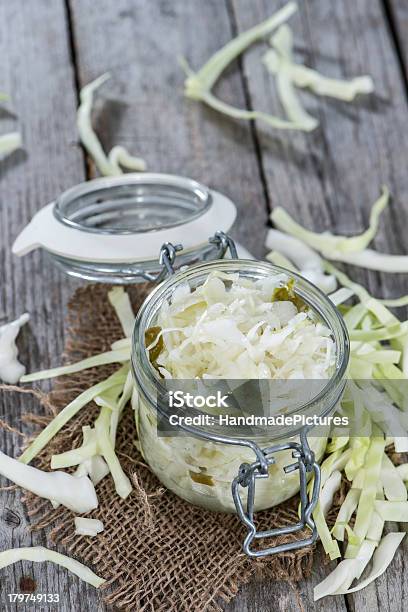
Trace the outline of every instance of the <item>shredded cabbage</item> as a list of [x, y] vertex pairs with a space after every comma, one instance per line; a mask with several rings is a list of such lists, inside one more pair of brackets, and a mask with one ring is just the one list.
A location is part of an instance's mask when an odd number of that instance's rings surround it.
[[[269, 229], [266, 239], [266, 247], [276, 250], [273, 254], [269, 254], [268, 259], [277, 265], [281, 265], [290, 270], [292, 266], [290, 262], [294, 263], [299, 273], [326, 293], [331, 293], [335, 291], [337, 285], [335, 275], [328, 275], [324, 273], [324, 263], [320, 256], [307, 245], [301, 241], [278, 230]], [[290, 259], [288, 267], [286, 259]], [[284, 259], [280, 259], [283, 255]]]
[[[130, 494], [132, 488], [129, 480], [123, 471], [115, 452], [116, 431], [124, 408], [132, 396], [133, 382], [130, 370], [130, 339], [126, 337], [113, 344], [113, 350], [81, 361], [77, 363], [29, 375], [24, 381], [38, 380], [77, 372], [89, 368], [111, 363], [125, 363], [122, 367], [111, 376], [82, 393], [65, 407], [22, 454], [20, 461], [24, 463], [30, 462], [76, 413], [92, 400], [102, 408], [93, 428], [89, 426], [83, 427], [83, 443], [80, 447], [52, 457], [51, 464], [52, 469], [64, 468], [78, 466], [74, 476], [68, 477], [80, 482], [84, 478], [95, 486], [108, 474], [112, 474], [117, 492], [124, 499]], [[125, 334], [130, 336], [135, 322], [128, 295], [120, 288], [109, 291], [109, 299], [121, 323]], [[60, 500], [54, 497], [51, 501], [54, 507], [58, 507]]]
[[98, 138], [92, 126], [91, 117], [94, 93], [98, 88], [110, 78], [110, 73], [105, 73], [81, 89], [80, 94], [80, 105], [77, 112], [77, 126], [80, 138], [83, 145], [91, 156], [102, 175], [111, 176], [122, 174], [122, 170], [119, 164], [129, 169], [136, 170], [145, 170], [145, 162], [139, 158], [132, 157], [123, 147], [114, 147], [107, 157]]
[[130, 401], [134, 386], [133, 375], [131, 371], [129, 370], [124, 386], [123, 386], [121, 395], [117, 403], [116, 409], [111, 411], [110, 422], [110, 434], [111, 442], [114, 447], [116, 442], [117, 429], [124, 409], [128, 403]]
[[209, 274], [205, 282], [191, 293], [188, 286], [180, 297], [175, 293], [171, 303], [163, 305], [158, 315], [157, 325], [160, 330], [155, 340], [156, 345], [161, 337], [163, 346], [156, 360], [160, 372], [168, 377], [185, 379], [204, 378], [306, 378], [317, 379], [326, 378], [334, 362], [334, 346], [328, 329], [320, 323], [313, 322], [306, 312], [299, 311], [289, 293], [284, 289], [283, 300], [274, 299], [288, 279], [283, 275], [253, 282], [236, 275], [224, 275], [214, 272]]
[[43, 498], [61, 504], [77, 513], [86, 513], [98, 507], [98, 503], [94, 487], [91, 481], [86, 477], [76, 478], [68, 474], [61, 472], [45, 472], [31, 466], [24, 465], [15, 459], [9, 457], [0, 451], [0, 473], [12, 482], [33, 493]]
[[375, 508], [377, 512], [381, 517], [384, 521], [403, 522], [408, 522], [408, 501], [395, 501], [375, 500]]
[[266, 259], [275, 265], [284, 268], [289, 271], [298, 272], [297, 268], [293, 264], [285, 255], [280, 252], [276, 251], [272, 251], [266, 255]]
[[365, 457], [364, 466], [364, 484], [361, 492], [357, 509], [355, 523], [353, 531], [360, 544], [349, 544], [345, 554], [346, 558], [354, 558], [358, 553], [361, 544], [366, 536], [375, 507], [377, 491], [377, 485], [380, 475], [382, 462], [385, 446], [385, 441], [384, 437], [375, 432]]
[[[273, 213], [272, 218], [281, 231], [274, 230], [267, 244], [296, 263], [296, 259], [317, 262], [319, 273], [326, 273], [335, 278], [343, 288], [330, 296], [340, 307], [349, 332], [351, 343], [350, 380], [341, 404], [341, 411], [350, 416], [355, 428], [350, 434], [346, 446], [340, 433], [326, 448], [326, 452], [334, 451], [322, 464], [322, 492], [314, 516], [319, 535], [326, 551], [332, 559], [340, 555], [335, 539], [343, 542], [347, 535], [348, 544], [344, 559], [315, 590], [315, 600], [330, 594], [343, 594], [363, 588], [384, 572], [391, 561], [404, 534], [389, 534], [381, 540], [385, 521], [408, 522], [408, 507], [406, 483], [408, 476], [407, 464], [396, 467], [385, 453], [385, 446], [393, 442], [396, 452], [408, 452], [408, 399], [401, 383], [408, 379], [408, 321], [401, 321], [386, 307], [407, 305], [407, 296], [391, 300], [374, 299], [365, 288], [354, 282], [345, 274], [317, 255], [315, 249], [328, 258], [366, 265], [365, 259], [373, 253], [366, 248], [376, 234], [380, 214], [388, 202], [388, 192], [385, 188], [382, 195], [373, 207], [368, 230], [356, 237], [335, 236], [329, 233], [317, 234], [303, 229], [281, 209]], [[352, 485], [340, 509], [331, 535], [328, 529], [322, 509], [322, 500], [325, 512], [330, 505], [324, 484], [334, 470], [334, 464], [349, 452], [346, 463], [336, 468], [343, 471]], [[405, 259], [375, 254], [368, 268], [387, 270], [404, 270]], [[350, 589], [352, 582], [359, 578], [373, 556], [373, 565], [368, 577]], [[344, 304], [353, 296], [359, 301], [351, 306]], [[290, 251], [296, 244], [296, 254]], [[349, 523], [354, 520], [353, 529]]]
[[332, 533], [335, 538], [340, 541], [344, 541], [344, 535], [345, 529], [348, 525], [349, 522], [357, 507], [359, 500], [361, 492], [358, 488], [351, 488], [348, 492], [344, 501], [340, 509], [334, 526], [332, 530]]
[[350, 289], [343, 287], [329, 295], [329, 299], [337, 306], [338, 306], [349, 300], [350, 298], [354, 296], [354, 291]]
[[48, 370], [44, 370], [21, 377], [20, 381], [24, 383], [37, 381], [75, 373], [87, 369], [98, 366], [129, 361], [130, 357], [130, 351], [127, 349], [123, 350], [115, 350], [100, 354], [83, 360], [70, 365], [60, 367]]
[[326, 596], [340, 593], [343, 588], [347, 589], [358, 575], [362, 573], [369, 562], [376, 546], [376, 542], [371, 542], [365, 541], [361, 548], [358, 556], [354, 559], [346, 559], [340, 562], [329, 576], [314, 588], [314, 602]]
[[[339, 261], [377, 271], [400, 273], [408, 272], [408, 256], [402, 256], [379, 253], [371, 249], [366, 248], [377, 233], [379, 217], [389, 201], [389, 193], [387, 188], [383, 186], [383, 193], [373, 206], [370, 217], [369, 228], [361, 234], [353, 237], [336, 236], [328, 232], [320, 234], [306, 229], [299, 225], [282, 207], [278, 207], [271, 213], [271, 218], [277, 228], [297, 238], [310, 247], [317, 250], [327, 259]], [[397, 300], [397, 305], [405, 305], [408, 297]]]
[[290, 2], [265, 21], [245, 32], [240, 34], [212, 56], [198, 72], [194, 73], [188, 65], [185, 59], [181, 60], [182, 66], [187, 74], [185, 85], [185, 96], [191, 99], [202, 102], [215, 110], [233, 118], [242, 119], [260, 120], [277, 129], [293, 129], [306, 130], [310, 129], [310, 122], [298, 121], [288, 121], [263, 112], [237, 108], [221, 101], [212, 92], [212, 88], [227, 66], [250, 46], [263, 38], [289, 18], [297, 9], [296, 3]]
[[407, 490], [400, 473], [386, 454], [384, 454], [382, 459], [381, 478], [381, 482], [386, 499], [390, 501], [406, 502], [408, 498], [407, 495]]
[[124, 335], [129, 338], [132, 334], [135, 321], [135, 317], [133, 312], [128, 294], [125, 291], [123, 287], [116, 287], [108, 292], [108, 298], [110, 303], [115, 310], [116, 315], [121, 323]]
[[389, 192], [387, 188], [383, 186], [383, 193], [374, 204], [370, 216], [369, 227], [366, 231], [359, 235], [351, 237], [341, 236], [336, 236], [328, 232], [318, 233], [305, 229], [294, 220], [283, 208], [279, 207], [275, 208], [271, 214], [271, 219], [278, 229], [295, 237], [307, 244], [313, 249], [319, 251], [328, 259], [335, 259], [346, 254], [355, 254], [364, 250], [373, 239], [378, 229], [379, 217], [389, 202]]
[[122, 146], [117, 145], [112, 148], [108, 156], [109, 161], [116, 174], [121, 174], [122, 172], [121, 166], [129, 170], [136, 171], [141, 171], [141, 172], [146, 170], [146, 162], [141, 158], [135, 157], [129, 154], [127, 150]]
[[331, 474], [322, 487], [320, 494], [319, 501], [323, 515], [326, 516], [331, 507], [333, 503], [333, 499], [335, 494], [339, 489], [341, 484], [341, 472], [337, 470]]
[[316, 71], [305, 66], [294, 62], [292, 50], [292, 33], [290, 28], [285, 24], [280, 27], [275, 35], [271, 37], [270, 42], [273, 48], [266, 52], [263, 58], [264, 65], [266, 66], [267, 70], [278, 77], [283, 73], [288, 80], [296, 87], [309, 89], [318, 95], [331, 97], [345, 101], [350, 102], [359, 94], [368, 94], [374, 92], [374, 84], [371, 76], [363, 76], [357, 77], [348, 81], [344, 80], [328, 78], [320, 74]]
[[342, 594], [342, 595], [356, 592], [366, 587], [384, 573], [394, 557], [395, 553], [406, 534], [404, 532], [388, 533], [381, 541], [374, 553], [372, 568], [369, 576], [360, 583], [354, 587], [345, 591], [340, 591], [336, 594]]
[[77, 469], [74, 475], [77, 477], [80, 477], [84, 475], [89, 475], [90, 478], [95, 486], [96, 486], [110, 473], [109, 468], [106, 463], [104, 459], [99, 455], [94, 455], [91, 459], [86, 459], [79, 464]]
[[43, 562], [49, 561], [67, 569], [84, 581], [98, 588], [106, 581], [95, 574], [90, 569], [79, 562], [60, 553], [41, 547], [25, 547], [21, 548], [10, 549], [0, 552], [0, 568], [4, 568], [20, 561]]
[[0, 136], [0, 154], [5, 155], [11, 154], [13, 152], [18, 149], [22, 147], [22, 140], [20, 132], [10, 132], [12, 133], [5, 134]]
[[22, 326], [28, 322], [29, 318], [29, 314], [25, 313], [17, 319], [0, 327], [0, 379], [7, 383], [13, 384], [19, 381], [25, 372], [25, 368], [18, 360], [18, 350], [16, 344], [16, 339]]
[[125, 382], [127, 374], [122, 368], [107, 379], [95, 385], [83, 392], [67, 405], [35, 439], [23, 453], [20, 458], [20, 462], [28, 463], [36, 456], [61, 429], [72, 418], [87, 404], [95, 398], [96, 396], [115, 385], [121, 380]]
[[408, 481], [408, 463], [407, 463], [397, 466], [396, 469], [397, 471], [401, 477], [404, 482]]
[[279, 97], [282, 105], [289, 120], [304, 126], [304, 130], [312, 130], [317, 127], [318, 121], [307, 112], [300, 103], [290, 72], [290, 67], [293, 60], [293, 33], [289, 26], [284, 24], [277, 30], [276, 34], [272, 36], [271, 41], [277, 52], [279, 59], [276, 64], [276, 69], [274, 73], [276, 77], [276, 84]]
[[[307, 310], [291, 291], [286, 273], [254, 282], [238, 275], [213, 272], [209, 274], [203, 284], [193, 290], [186, 284], [177, 289], [169, 302], [163, 303], [157, 316], [155, 331], [146, 338], [146, 348], [153, 363], [151, 351], [160, 345], [160, 349], [154, 356], [155, 365], [164, 376], [175, 378], [287, 378], [301, 376], [307, 378], [328, 378], [334, 355], [332, 342], [325, 327], [309, 318]], [[146, 460], [165, 485], [188, 501], [217, 510], [235, 511], [230, 488], [240, 464], [253, 460], [251, 451], [245, 448], [229, 447], [189, 437], [157, 437], [157, 419], [143, 399], [134, 400], [135, 415], [141, 450]], [[277, 453], [276, 464], [270, 467], [269, 478], [258, 482], [255, 503], [257, 509], [269, 507], [289, 498], [299, 487], [298, 474], [284, 474], [283, 468], [290, 460], [290, 453]], [[311, 446], [319, 458], [327, 440], [322, 436], [311, 439]]]
[[116, 455], [110, 436], [110, 411], [105, 407], [103, 407], [99, 416], [95, 423], [95, 427], [98, 443], [99, 453], [105, 460], [115, 483], [116, 491], [121, 498], [126, 499], [132, 491], [132, 487], [128, 478], [124, 472]]
[[74, 521], [75, 523], [75, 534], [93, 537], [104, 531], [104, 525], [100, 520], [80, 517], [75, 517]]
[[81, 464], [95, 456], [98, 455], [98, 443], [95, 430], [88, 426], [83, 428], [83, 443], [81, 447], [73, 449], [57, 455], [53, 455], [51, 459], [51, 469], [62, 469]]

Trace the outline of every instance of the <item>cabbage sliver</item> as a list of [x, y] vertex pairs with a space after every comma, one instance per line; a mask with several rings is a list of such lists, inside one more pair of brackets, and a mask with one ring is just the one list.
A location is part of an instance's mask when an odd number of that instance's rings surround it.
[[45, 472], [34, 467], [25, 465], [15, 459], [9, 457], [0, 451], [0, 474], [21, 487], [47, 500], [61, 504], [77, 513], [86, 513], [98, 507], [98, 502], [93, 484], [86, 476], [80, 478], [76, 478], [63, 472]]
[[399, 532], [395, 533], [389, 533], [383, 538], [374, 554], [372, 568], [369, 576], [360, 583], [354, 587], [345, 591], [340, 591], [337, 593], [342, 595], [356, 592], [366, 587], [384, 573], [394, 558], [395, 553], [402, 541], [402, 540], [406, 534], [403, 532]]
[[80, 103], [77, 113], [77, 126], [79, 135], [82, 143], [85, 148], [94, 161], [101, 174], [107, 176], [114, 176], [123, 173], [119, 164], [129, 169], [142, 171], [145, 170], [145, 161], [132, 156], [122, 147], [114, 147], [107, 157], [98, 138], [92, 126], [91, 117], [94, 94], [98, 88], [104, 84], [110, 77], [110, 73], [105, 73], [93, 81], [82, 88], [80, 92]]
[[318, 233], [305, 229], [294, 220], [283, 208], [279, 207], [275, 208], [271, 214], [271, 218], [275, 226], [282, 231], [287, 233], [299, 239], [303, 242], [309, 245], [312, 249], [320, 251], [328, 259], [336, 259], [342, 255], [351, 253], [355, 254], [363, 251], [373, 239], [378, 229], [378, 224], [381, 213], [388, 204], [389, 200], [389, 190], [384, 186], [382, 195], [379, 198], [373, 205], [370, 217], [369, 227], [366, 231], [359, 235], [351, 237], [341, 236], [336, 236], [330, 233]]
[[51, 562], [67, 569], [84, 581], [98, 588], [106, 581], [93, 573], [90, 569], [79, 562], [60, 553], [41, 547], [26, 547], [24, 548], [18, 548], [7, 550], [0, 552], [0, 568], [4, 568], [20, 561], [43, 562]]
[[347, 589], [356, 577], [361, 573], [369, 562], [376, 546], [376, 542], [365, 542], [362, 546], [358, 557], [341, 561], [329, 576], [314, 588], [314, 602], [326, 596], [341, 593], [343, 589]]
[[278, 230], [269, 229], [266, 239], [266, 247], [274, 249], [273, 254], [269, 254], [267, 258], [274, 263], [290, 270], [293, 266], [292, 261], [301, 275], [317, 286], [326, 293], [332, 293], [336, 288], [336, 279], [333, 275], [325, 274], [324, 269], [324, 263], [321, 257], [307, 245], [297, 238], [288, 235]]
[[110, 411], [105, 407], [103, 407], [99, 416], [95, 423], [96, 434], [98, 442], [99, 454], [105, 459], [115, 483], [116, 491], [121, 498], [126, 499], [130, 493], [132, 489], [131, 483], [124, 472], [116, 455], [110, 436]]
[[[276, 208], [271, 214], [271, 218], [275, 226], [280, 230], [300, 240], [312, 248], [320, 252], [325, 258], [351, 264], [373, 270], [397, 273], [408, 273], [408, 256], [391, 255], [377, 252], [371, 249], [366, 248], [377, 232], [379, 218], [389, 200], [388, 190], [384, 186], [383, 193], [373, 206], [370, 218], [369, 228], [361, 234], [354, 237], [336, 236], [330, 233], [318, 233], [304, 228], [299, 224], [281, 207]], [[396, 301], [396, 305], [403, 305], [408, 298], [405, 297]]]
[[[405, 502], [407, 501], [407, 490], [400, 472], [399, 472], [387, 455], [384, 454], [382, 462], [381, 475], [381, 481], [386, 499], [390, 501]], [[380, 516], [381, 512], [379, 512]]]
[[122, 363], [130, 359], [130, 350], [112, 350], [83, 360], [70, 365], [63, 366], [26, 375], [21, 377], [20, 382], [32, 382], [47, 379], [79, 372], [84, 370], [103, 365], [114, 363]]
[[110, 303], [114, 309], [117, 316], [121, 324], [124, 333], [126, 337], [130, 337], [132, 334], [135, 321], [135, 317], [133, 312], [128, 294], [125, 291], [123, 287], [116, 287], [108, 292], [108, 298]]
[[39, 454], [39, 453], [57, 433], [61, 430], [63, 426], [71, 420], [77, 413], [81, 409], [98, 395], [102, 393], [122, 380], [123, 383], [126, 379], [127, 374], [121, 369], [105, 380], [95, 385], [82, 393], [65, 407], [37, 437], [21, 455], [20, 461], [24, 463], [28, 463]]
[[92, 537], [94, 537], [98, 534], [104, 531], [104, 525], [100, 520], [80, 517], [75, 517], [75, 535], [82, 535]]
[[290, 74], [290, 66], [293, 60], [292, 56], [293, 52], [293, 37], [292, 30], [285, 24], [279, 28], [275, 35], [272, 36], [271, 41], [279, 55], [279, 59], [275, 73], [277, 90], [282, 105], [289, 120], [304, 125], [306, 130], [312, 130], [317, 127], [318, 121], [307, 112], [300, 103], [293, 81]]
[[309, 89], [318, 95], [332, 97], [344, 101], [351, 102], [358, 94], [368, 94], [374, 92], [374, 86], [372, 78], [366, 75], [354, 78], [348, 81], [344, 80], [328, 78], [320, 74], [316, 71], [305, 66], [294, 62], [291, 45], [282, 46], [282, 39], [287, 39], [293, 37], [290, 28], [286, 24], [281, 26], [275, 35], [271, 37], [270, 42], [273, 48], [265, 53], [263, 60], [264, 64], [269, 71], [277, 76], [283, 73], [288, 80], [296, 87]]
[[[364, 464], [364, 484], [361, 492], [356, 515], [356, 519], [353, 531], [360, 544], [366, 536], [375, 507], [375, 501], [377, 493], [377, 484], [380, 477], [383, 455], [385, 447], [385, 438], [376, 431], [374, 436], [371, 440], [370, 446], [367, 451]], [[357, 556], [358, 552], [358, 545], [348, 545], [345, 556], [349, 558]]]
[[340, 541], [344, 541], [344, 536], [345, 528], [348, 524], [352, 515], [357, 507], [359, 500], [361, 492], [359, 489], [352, 488], [348, 493], [340, 509], [334, 526], [332, 530], [332, 533], [335, 538]]
[[18, 149], [22, 147], [22, 138], [20, 132], [12, 132], [10, 133], [4, 134], [0, 136], [0, 155], [8, 155]]
[[296, 3], [290, 2], [268, 19], [247, 31], [240, 34], [212, 56], [201, 69], [194, 73], [183, 58], [182, 66], [187, 74], [185, 85], [185, 96], [191, 99], [202, 102], [217, 111], [236, 119], [259, 120], [277, 129], [293, 129], [306, 130], [310, 129], [309, 123], [304, 121], [288, 121], [267, 113], [237, 108], [222, 101], [212, 93], [212, 88], [218, 79], [231, 62], [244, 52], [247, 48], [270, 33], [290, 17], [297, 9]]

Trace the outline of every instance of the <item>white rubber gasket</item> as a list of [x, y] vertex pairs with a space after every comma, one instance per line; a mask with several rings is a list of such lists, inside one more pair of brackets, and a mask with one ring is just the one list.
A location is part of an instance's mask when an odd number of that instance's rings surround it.
[[13, 255], [22, 256], [38, 248], [42, 248], [51, 253], [69, 259], [99, 263], [128, 263], [156, 259], [163, 243], [182, 244], [185, 251], [192, 250], [203, 244], [219, 230], [228, 232], [236, 219], [236, 207], [230, 199], [216, 191], [210, 190], [212, 204], [200, 217], [174, 227], [155, 231], [126, 234], [112, 234], [89, 232], [74, 228], [59, 221], [54, 214], [54, 201], [47, 205], [38, 212], [15, 240], [12, 249]]

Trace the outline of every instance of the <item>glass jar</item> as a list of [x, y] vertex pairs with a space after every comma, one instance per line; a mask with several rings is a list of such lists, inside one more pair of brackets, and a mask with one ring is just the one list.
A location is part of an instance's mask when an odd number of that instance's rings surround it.
[[112, 284], [132, 284], [140, 282], [161, 280], [168, 274], [162, 258], [157, 259], [163, 245], [169, 242], [176, 246], [177, 255], [177, 266], [189, 265], [196, 262], [215, 260], [223, 257], [223, 245], [217, 240], [207, 240], [218, 232], [229, 232], [236, 218], [236, 208], [233, 202], [224, 195], [189, 178], [159, 173], [130, 173], [115, 177], [98, 178], [76, 185], [59, 195], [55, 200], [38, 211], [14, 242], [12, 249], [15, 255], [22, 256], [38, 248], [43, 249], [54, 264], [68, 275], [86, 280], [104, 282]]
[[[194, 265], [171, 276], [156, 288], [148, 297], [138, 313], [132, 343], [132, 366], [140, 401], [135, 415], [141, 452], [155, 474], [166, 487], [187, 501], [215, 511], [236, 512], [249, 530], [243, 549], [251, 556], [259, 556], [282, 551], [280, 546], [255, 551], [249, 548], [253, 539], [302, 529], [307, 523], [312, 529], [311, 537], [285, 546], [283, 550], [302, 546], [315, 540], [316, 532], [311, 514], [319, 493], [320, 473], [318, 463], [321, 459], [326, 445], [329, 427], [320, 429], [319, 435], [307, 437], [308, 427], [280, 427], [278, 431], [268, 430], [255, 440], [245, 437], [239, 431], [227, 434], [200, 426], [181, 426], [185, 435], [164, 437], [158, 434], [158, 419], [169, 418], [168, 389], [150, 362], [145, 342], [145, 332], [156, 324], [158, 314], [164, 302], [170, 301], [176, 288], [187, 281], [192, 289], [203, 284], [209, 273], [214, 270], [235, 274], [254, 281], [289, 272], [268, 263], [245, 260], [223, 260]], [[335, 345], [335, 365], [331, 377], [323, 382], [322, 387], [315, 397], [296, 409], [296, 413], [325, 417], [334, 411], [344, 389], [349, 352], [348, 336], [343, 320], [337, 309], [323, 293], [309, 282], [295, 274], [289, 274], [296, 279], [295, 292], [310, 308], [314, 316], [328, 327]], [[268, 532], [256, 532], [253, 516], [254, 511], [276, 506], [301, 490], [301, 520], [296, 525]], [[314, 473], [314, 489], [309, 497], [306, 490], [308, 477]]]

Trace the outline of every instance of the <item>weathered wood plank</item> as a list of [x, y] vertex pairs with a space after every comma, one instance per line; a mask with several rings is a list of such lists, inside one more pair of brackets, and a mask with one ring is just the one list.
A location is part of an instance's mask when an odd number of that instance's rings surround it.
[[401, 65], [401, 69], [404, 75], [405, 82], [408, 83], [408, 41], [407, 37], [408, 31], [408, 4], [403, 0], [383, 0], [384, 8], [384, 12], [389, 23], [391, 31], [395, 37], [395, 47], [400, 59]]
[[[144, 157], [148, 164], [148, 170], [181, 174], [195, 178], [230, 196], [238, 206], [239, 220], [234, 233], [255, 255], [261, 255], [266, 217], [266, 207], [249, 125], [226, 120], [207, 108], [183, 98], [184, 75], [177, 60], [180, 55], [184, 55], [194, 68], [198, 68], [221, 46], [231, 38], [231, 28], [224, 2], [194, 0], [190, 2], [162, 0], [155, 2], [134, 3], [130, 0], [109, 1], [71, 0], [74, 38], [77, 53], [80, 82], [82, 86], [107, 70], [112, 73], [112, 80], [105, 85], [96, 103], [96, 124], [106, 147], [122, 142], [131, 151]], [[221, 83], [221, 94], [238, 105], [246, 106], [239, 72], [234, 68]]]
[[[408, 144], [404, 136], [407, 116], [406, 98], [395, 55], [379, 2], [328, 3], [310, 0], [299, 4], [300, 12], [290, 20], [295, 33], [298, 59], [330, 76], [345, 78], [367, 73], [374, 77], [377, 95], [359, 98], [352, 105], [318, 97], [305, 93], [301, 95], [307, 107], [321, 122], [321, 126], [312, 134], [272, 132], [257, 124], [257, 130], [271, 206], [282, 205], [311, 228], [352, 234], [366, 227], [369, 210], [383, 183], [389, 185], [394, 196], [391, 208], [384, 215], [379, 234], [374, 244], [380, 250], [403, 253], [408, 246], [403, 230], [407, 222], [408, 177], [402, 162], [408, 151]], [[279, 111], [279, 105], [273, 83], [260, 61], [263, 49], [255, 48], [245, 55], [243, 65], [252, 104], [256, 108]], [[264, 18], [272, 12], [270, 2], [258, 0], [249, 4], [242, 0], [232, 0], [238, 30], [243, 30]], [[373, 292], [397, 295], [407, 291], [406, 280], [403, 275], [368, 275], [355, 268], [352, 276], [367, 281]]]
[[[63, 315], [65, 302], [72, 290], [72, 284], [64, 278], [38, 253], [19, 260], [13, 257], [10, 250], [14, 238], [35, 212], [64, 189], [84, 178], [83, 154], [75, 141], [75, 121], [76, 93], [68, 43], [64, 1], [38, 0], [34, 3], [17, 0], [13, 2], [0, 2], [0, 20], [1, 90], [10, 93], [13, 102], [6, 106], [11, 113], [0, 112], [1, 133], [19, 128], [23, 133], [24, 149], [1, 162], [0, 169], [1, 190], [0, 207], [0, 324], [26, 311], [31, 313], [31, 322], [21, 333], [20, 345], [22, 361], [32, 370], [58, 364], [63, 346]], [[21, 577], [30, 576], [36, 581], [36, 593], [59, 593], [63, 610], [79, 610], [91, 590], [64, 570], [58, 571], [48, 565], [19, 564], [1, 571], [0, 590], [0, 609], [10, 611], [26, 609], [25, 604], [8, 604], [7, 593], [22, 592]], [[29, 523], [17, 493], [0, 491], [0, 550], [16, 546], [46, 543], [44, 533], [30, 534]], [[39, 407], [27, 396], [23, 397], [0, 392], [0, 417], [19, 427], [21, 414]], [[19, 439], [0, 430], [0, 449], [11, 455], [18, 455]], [[18, 515], [19, 525], [14, 528], [8, 517], [10, 509]], [[6, 485], [6, 481], [0, 478], [0, 486]]]
[[[404, 228], [407, 222], [408, 181], [403, 161], [408, 153], [408, 145], [404, 136], [408, 117], [405, 91], [395, 51], [380, 3], [363, 0], [357, 3], [326, 3], [311, 0], [300, 4], [300, 14], [292, 19], [298, 50], [298, 59], [328, 75], [345, 78], [367, 73], [373, 75], [378, 95], [358, 100], [351, 105], [306, 95], [302, 96], [312, 114], [319, 118], [321, 126], [314, 134], [273, 134], [256, 125], [271, 207], [281, 205], [312, 228], [353, 234], [366, 226], [370, 206], [377, 196], [381, 183], [389, 185], [394, 196], [391, 208], [384, 216], [379, 234], [374, 243], [377, 249], [390, 252], [407, 253], [408, 242]], [[407, 549], [402, 546], [388, 572], [364, 591], [348, 597], [348, 606], [358, 611], [367, 606], [375, 610], [382, 607], [400, 611], [406, 587], [400, 577]], [[272, 110], [280, 108], [272, 82], [259, 61], [262, 50], [253, 48], [244, 58], [243, 67], [252, 104], [256, 108]], [[354, 267], [350, 272], [378, 295], [399, 295], [407, 292], [406, 275], [368, 274]], [[249, 4], [242, 0], [232, 0], [233, 14], [240, 32], [271, 14], [270, 3], [262, 0]], [[335, 598], [331, 598], [325, 605], [335, 605]]]
[[[327, 567], [322, 564], [325, 563], [323, 551], [318, 550], [315, 556], [312, 576], [308, 580], [292, 585], [285, 582], [273, 581], [255, 581], [244, 587], [237, 596], [224, 610], [231, 612], [304, 612], [312, 609], [316, 612], [345, 612], [347, 608], [343, 597], [332, 598], [330, 602], [324, 600], [313, 603], [313, 589], [326, 575], [328, 568], [334, 569], [334, 562]], [[373, 607], [373, 611], [377, 609]]]

